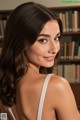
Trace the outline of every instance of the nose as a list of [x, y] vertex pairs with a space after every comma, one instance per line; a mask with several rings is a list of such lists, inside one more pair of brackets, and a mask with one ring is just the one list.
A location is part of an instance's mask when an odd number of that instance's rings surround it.
[[49, 48], [48, 52], [51, 53], [57, 53], [59, 51], [60, 47], [59, 43], [54, 41], [53, 41], [49, 43]]

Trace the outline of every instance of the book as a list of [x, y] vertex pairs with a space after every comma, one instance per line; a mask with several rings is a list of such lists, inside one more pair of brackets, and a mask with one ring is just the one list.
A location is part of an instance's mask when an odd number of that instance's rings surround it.
[[60, 76], [62, 76], [62, 65], [58, 65], [57, 68], [57, 74]]
[[69, 54], [68, 58], [71, 59], [72, 59], [72, 41], [70, 41], [69, 44]]
[[68, 15], [69, 27], [69, 31], [72, 31], [72, 10], [70, 10], [68, 11]]
[[74, 43], [74, 54], [73, 52], [74, 56], [73, 54], [73, 59], [78, 59], [78, 51], [79, 43], [80, 42], [76, 41]]
[[63, 12], [62, 15], [62, 20], [63, 28], [63, 32], [66, 32], [66, 21], [65, 12]]
[[61, 42], [60, 51], [60, 59], [64, 59], [64, 42]]
[[69, 20], [68, 11], [65, 12], [66, 24], [66, 32], [69, 32]]
[[69, 65], [65, 65], [64, 68], [64, 77], [67, 79], [69, 83], [75, 83], [75, 65], [73, 64], [67, 64]]
[[74, 13], [74, 31], [77, 32], [78, 30], [78, 11], [75, 10]]

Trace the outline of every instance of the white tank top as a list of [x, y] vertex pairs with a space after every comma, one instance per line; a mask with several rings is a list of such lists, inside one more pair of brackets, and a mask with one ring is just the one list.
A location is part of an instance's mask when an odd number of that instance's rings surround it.
[[[49, 81], [51, 76], [52, 76], [52, 74], [48, 74], [45, 79], [43, 85], [41, 93], [40, 101], [39, 102], [38, 112], [37, 116], [37, 120], [41, 120], [42, 116], [42, 114], [44, 102], [45, 97], [48, 84]], [[13, 120], [17, 120], [14, 115], [11, 109], [12, 108], [8, 108], [9, 111], [13, 119]]]

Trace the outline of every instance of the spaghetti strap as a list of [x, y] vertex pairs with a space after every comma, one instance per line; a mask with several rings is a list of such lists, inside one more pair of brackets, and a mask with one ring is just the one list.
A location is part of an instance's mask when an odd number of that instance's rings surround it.
[[[45, 79], [44, 81], [42, 90], [39, 104], [38, 112], [37, 116], [37, 120], [41, 120], [43, 107], [45, 97], [48, 84], [49, 80], [52, 75], [53, 74], [48, 74]], [[11, 108], [9, 106], [8, 110], [11, 115], [13, 119], [13, 120], [17, 120], [16, 119]]]
[[39, 105], [37, 117], [37, 120], [41, 120], [43, 107], [45, 97], [48, 84], [49, 80], [52, 75], [53, 74], [48, 74], [45, 79], [44, 82], [41, 94]]
[[13, 120], [17, 120], [16, 119], [11, 108], [9, 107], [8, 106], [8, 110], [13, 119]]

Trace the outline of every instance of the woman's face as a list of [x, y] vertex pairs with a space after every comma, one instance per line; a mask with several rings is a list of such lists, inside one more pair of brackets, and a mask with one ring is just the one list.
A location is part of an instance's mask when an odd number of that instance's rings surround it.
[[28, 49], [27, 50], [27, 54], [26, 52], [27, 56], [28, 60], [29, 60], [30, 64], [34, 65], [38, 67], [42, 66], [45, 67], [51, 67], [53, 66], [56, 54], [59, 52], [60, 48], [60, 41], [59, 43], [60, 31], [59, 26], [56, 20], [51, 20], [53, 21], [48, 21], [45, 25], [37, 38], [37, 39], [33, 45]]

